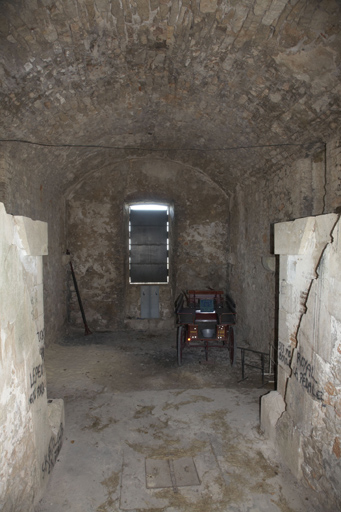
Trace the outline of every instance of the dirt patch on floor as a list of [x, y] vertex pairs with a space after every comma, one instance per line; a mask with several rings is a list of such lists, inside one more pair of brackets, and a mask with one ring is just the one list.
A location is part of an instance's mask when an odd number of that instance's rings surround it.
[[[263, 449], [267, 446], [258, 430], [258, 398], [272, 387], [261, 388], [261, 374], [256, 370], [249, 373], [248, 380], [241, 382], [241, 366], [230, 367], [227, 351], [212, 350], [210, 356], [212, 364], [204, 364], [199, 351], [185, 353], [181, 368], [177, 364], [174, 333], [160, 337], [125, 332], [121, 335], [110, 333], [100, 335], [65, 339], [61, 344], [48, 347], [46, 354], [46, 365], [48, 397], [65, 399], [66, 426], [65, 441], [45, 496], [36, 510], [42, 512], [112, 512], [122, 510], [164, 512], [222, 512], [254, 512], [261, 510], [275, 512], [305, 512], [301, 495], [283, 472], [283, 468], [269, 461]], [[147, 489], [145, 463], [147, 459], [175, 461], [186, 457], [193, 458], [201, 485], [179, 488], [177, 493], [172, 488]]]
[[230, 364], [227, 350], [211, 349], [209, 364], [206, 364], [204, 354], [197, 349], [184, 351], [183, 365], [178, 367], [174, 331], [158, 336], [150, 336], [140, 333], [98, 333], [88, 336], [76, 334], [64, 338], [60, 344], [51, 346], [46, 349], [46, 364], [49, 377], [47, 385], [48, 394], [52, 397], [58, 396], [67, 399], [89, 388], [114, 392], [122, 392], [153, 389], [199, 389], [203, 387], [235, 387], [249, 389], [262, 385], [260, 372], [250, 371], [247, 380], [241, 382], [241, 367], [239, 361], [234, 368]]

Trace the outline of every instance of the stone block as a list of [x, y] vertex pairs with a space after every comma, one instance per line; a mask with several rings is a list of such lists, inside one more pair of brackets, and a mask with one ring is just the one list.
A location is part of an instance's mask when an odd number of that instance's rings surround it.
[[278, 420], [285, 410], [285, 403], [281, 394], [277, 391], [273, 391], [265, 395], [261, 399], [261, 428], [264, 432], [267, 437], [271, 440], [273, 444], [276, 444], [276, 425]]
[[302, 437], [300, 432], [293, 422], [290, 416], [287, 412], [284, 412], [276, 424], [276, 443], [280, 455], [283, 461], [297, 479], [302, 478], [302, 471], [301, 466], [303, 461], [302, 444]]
[[42, 257], [37, 257], [36, 260], [36, 271], [37, 269], [36, 276], [36, 284], [38, 285], [43, 283], [43, 261]]
[[278, 366], [277, 381], [277, 389], [280, 394], [284, 397], [285, 396], [287, 379], [289, 378], [289, 373], [287, 369], [282, 366]]
[[337, 214], [330, 214], [317, 217], [310, 217], [298, 219], [293, 221], [275, 224], [275, 254], [296, 255], [301, 255], [307, 252], [313, 252], [316, 246], [322, 246], [331, 241], [331, 230], [337, 219]]
[[274, 250], [275, 254], [296, 255], [304, 253], [304, 244], [302, 247], [302, 241], [304, 238], [305, 233], [310, 234], [312, 230], [313, 218], [311, 217], [307, 219], [298, 219], [294, 221], [281, 223], [274, 226], [275, 232], [275, 248]]
[[215, 12], [217, 8], [217, 0], [201, 0], [200, 3], [200, 10], [202, 13], [206, 13]]
[[288, 339], [284, 338], [280, 338], [278, 342], [278, 365], [282, 367], [287, 371], [290, 372], [291, 364], [292, 353], [292, 349], [291, 344], [286, 341]]
[[288, 341], [290, 337], [291, 331], [289, 331], [288, 322], [288, 315], [285, 311], [281, 310], [279, 311], [278, 326], [278, 337], [282, 342], [286, 342]]
[[0, 230], [2, 234], [2, 242], [7, 244], [9, 245], [13, 242], [14, 232], [14, 224], [8, 221], [12, 217], [7, 214], [3, 203], [0, 203]]
[[49, 399], [48, 402], [48, 419], [52, 433], [57, 436], [60, 429], [61, 423], [65, 428], [65, 419], [64, 400], [60, 399]]
[[297, 281], [301, 278], [300, 271], [302, 264], [303, 259], [302, 256], [294, 255], [290, 255], [287, 257], [286, 274], [285, 279], [287, 283], [291, 284], [289, 285], [294, 285], [294, 287], [297, 287]]
[[333, 360], [337, 358], [340, 362], [341, 350], [341, 322], [337, 319], [335, 317], [331, 316], [331, 343], [333, 356]]
[[277, 20], [281, 14], [283, 10], [287, 4], [287, 0], [273, 0], [270, 7], [265, 14], [262, 20], [262, 23], [266, 25], [271, 25], [275, 23], [275, 20]]
[[331, 335], [331, 319], [329, 311], [330, 307], [332, 301], [328, 300], [329, 296], [329, 281], [318, 278], [312, 285], [307, 303], [307, 312], [302, 319], [299, 338], [305, 341], [304, 345], [312, 347], [325, 361], [330, 361], [331, 345], [330, 341]]
[[283, 310], [287, 313], [292, 313], [295, 309], [293, 302], [294, 293], [293, 287], [291, 284], [286, 281], [287, 280], [282, 279], [280, 285], [280, 304], [281, 310]]
[[141, 22], [147, 21], [149, 18], [149, 1], [147, 0], [141, 0], [136, 4], [137, 6], [137, 10], [141, 20], [143, 21]]
[[47, 223], [40, 221], [34, 221], [28, 218], [20, 216], [15, 216], [14, 220], [18, 230], [18, 234], [22, 245], [22, 248], [26, 251], [27, 255], [34, 256], [48, 255], [48, 244]]
[[281, 256], [279, 260], [279, 272], [280, 280], [285, 279], [286, 279], [287, 275], [288, 256], [289, 255], [282, 255], [281, 253]]
[[253, 10], [255, 15], [258, 16], [264, 15], [265, 11], [268, 9], [271, 2], [271, 0], [256, 0], [254, 4]]
[[306, 382], [311, 382], [307, 376], [305, 381], [294, 379], [289, 379], [287, 387], [286, 399], [287, 407], [287, 411], [292, 419], [293, 422], [303, 435], [308, 436], [310, 435], [312, 427], [312, 420], [314, 401], [312, 394], [307, 392], [306, 386]]
[[7, 414], [0, 414], [0, 451], [2, 455], [0, 467], [0, 502], [7, 505], [6, 510], [31, 511], [35, 501], [41, 495], [60, 450], [64, 428], [64, 412], [62, 400], [57, 401], [50, 409], [50, 421], [48, 421], [48, 409], [46, 397], [46, 382], [44, 366], [44, 316], [43, 309], [42, 254], [47, 252], [47, 227], [45, 223], [6, 214], [4, 207], [0, 203], [0, 241], [0, 263], [3, 270], [0, 274], [0, 310], [1, 324], [0, 347], [3, 358], [3, 370], [0, 374], [1, 402], [1, 410]]
[[[335, 464], [338, 452], [336, 439], [339, 431], [339, 405], [341, 346], [339, 341], [341, 334], [340, 309], [340, 264], [339, 229], [340, 223], [334, 214], [285, 223], [277, 232], [282, 238], [277, 245], [276, 250], [285, 252], [280, 265], [281, 287], [280, 299], [278, 389], [283, 394], [287, 409], [276, 423], [276, 445], [283, 460], [297, 478], [304, 477], [311, 487], [327, 496], [331, 503], [338, 499], [339, 465]], [[287, 372], [283, 361], [286, 347], [295, 341], [295, 348], [291, 364], [291, 372]], [[292, 289], [286, 294], [289, 282]], [[332, 444], [335, 449], [332, 456]], [[291, 339], [293, 333], [296, 339]]]

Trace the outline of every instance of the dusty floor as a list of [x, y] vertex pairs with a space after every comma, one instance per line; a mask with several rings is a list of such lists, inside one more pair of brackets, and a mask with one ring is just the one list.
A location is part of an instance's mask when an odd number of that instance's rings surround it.
[[233, 512], [286, 512], [321, 511], [311, 491], [300, 486], [277, 460], [272, 449], [259, 432], [259, 398], [271, 388], [270, 384], [261, 388], [261, 373], [248, 369], [248, 379], [240, 383], [241, 367], [230, 368], [226, 351], [218, 350], [211, 354], [212, 364], [204, 364], [204, 355], [197, 351], [184, 353], [183, 367], [177, 367], [174, 335], [148, 337], [142, 333], [108, 333], [85, 337], [74, 336], [48, 349], [46, 356], [47, 381], [49, 398], [65, 398], [66, 423], [64, 443], [48, 484], [44, 497], [36, 508], [36, 512], [113, 512], [117, 511], [194, 512], [226, 511]]

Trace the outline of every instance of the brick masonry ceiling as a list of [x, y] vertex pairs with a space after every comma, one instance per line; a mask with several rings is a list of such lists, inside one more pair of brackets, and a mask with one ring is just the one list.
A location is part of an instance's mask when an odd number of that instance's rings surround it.
[[[66, 183], [71, 183], [76, 173], [86, 170], [89, 161], [98, 166], [106, 165], [110, 159], [150, 155], [153, 149], [159, 155], [203, 168], [219, 182], [230, 176], [234, 180], [270, 166], [305, 153], [316, 141], [326, 141], [338, 127], [340, 116], [341, 2], [333, 0], [318, 1], [254, 0], [173, 0], [35, 0], [17, 1], [0, 2], [1, 118], [0, 136], [4, 139], [22, 139], [44, 143], [96, 145], [139, 148], [127, 151], [108, 151], [92, 149], [65, 150], [63, 154], [56, 150], [51, 161], [58, 155], [59, 169]], [[267, 148], [263, 150], [214, 151], [182, 151], [189, 148], [209, 149], [258, 145], [307, 143], [307, 147]]]

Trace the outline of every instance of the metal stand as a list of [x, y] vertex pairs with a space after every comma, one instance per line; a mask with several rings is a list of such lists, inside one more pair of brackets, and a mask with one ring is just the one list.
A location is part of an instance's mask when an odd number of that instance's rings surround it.
[[[242, 375], [242, 378], [240, 382], [244, 380], [246, 380], [245, 373], [245, 366], [255, 368], [261, 370], [262, 378], [262, 387], [265, 383], [265, 358], [269, 358], [270, 360], [270, 354], [268, 353], [255, 350], [244, 347], [238, 347], [240, 346], [236, 347], [241, 350]], [[250, 363], [245, 362], [245, 352], [249, 352], [257, 354], [260, 356], [260, 365], [261, 366]]]

